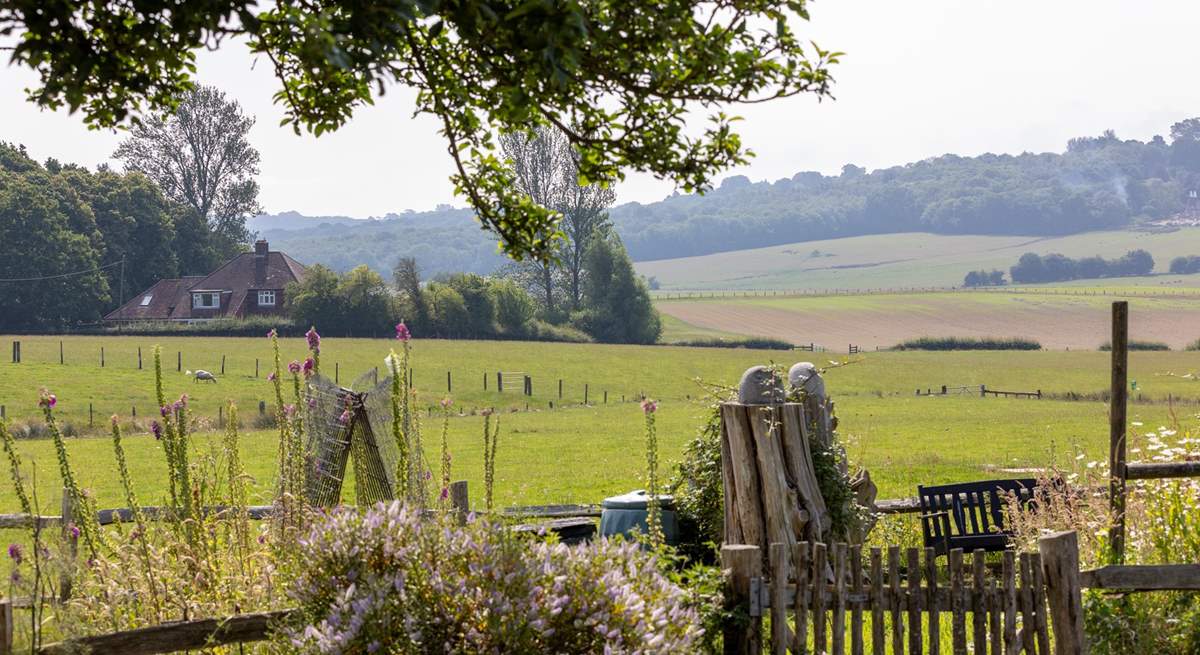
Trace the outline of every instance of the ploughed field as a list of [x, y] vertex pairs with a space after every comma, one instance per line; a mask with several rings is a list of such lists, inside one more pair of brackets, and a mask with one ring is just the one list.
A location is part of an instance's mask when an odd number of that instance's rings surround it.
[[905, 340], [927, 336], [988, 337], [1024, 337], [1039, 341], [1046, 349], [1095, 350], [1111, 334], [1110, 310], [1112, 300], [1124, 299], [1130, 302], [1130, 333], [1132, 339], [1164, 342], [1179, 350], [1200, 338], [1200, 294], [1191, 288], [1155, 289], [1128, 287], [1068, 287], [1064, 286], [945, 292], [856, 294], [852, 295], [716, 297], [656, 301], [656, 308], [671, 319], [665, 323], [664, 341], [697, 338], [709, 330], [716, 336], [738, 334], [778, 338], [799, 344], [815, 343], [845, 353], [850, 343], [871, 350], [890, 347]]
[[[677, 461], [706, 414], [705, 390], [695, 381], [732, 386], [749, 365], [772, 362], [786, 366], [803, 359], [834, 366], [825, 372], [851, 462], [869, 468], [883, 498], [914, 495], [916, 484], [1023, 475], [1027, 468], [1072, 464], [1081, 452], [1088, 461], [1107, 457], [1107, 406], [1096, 397], [1108, 386], [1108, 354], [1097, 352], [870, 352], [851, 358], [824, 353], [538, 343], [413, 340], [413, 365], [427, 458], [436, 471], [442, 421], [436, 408], [431, 417], [427, 408], [446, 396], [446, 370], [451, 372], [456, 412], [447, 424], [454, 479], [469, 479], [476, 503], [482, 498], [482, 417], [471, 412], [495, 406], [501, 426], [496, 467], [496, 496], [499, 505], [599, 502], [604, 497], [641, 487], [645, 461], [642, 413], [634, 398], [641, 392], [661, 401], [657, 415], [661, 462], [666, 467]], [[277, 431], [255, 427], [258, 402], [273, 395], [266, 379], [271, 355], [267, 338], [62, 337], [65, 364], [59, 364], [59, 337], [0, 337], [5, 356], [0, 366], [0, 402], [17, 430], [38, 422], [37, 389], [43, 385], [58, 396], [57, 417], [79, 435], [66, 443], [83, 485], [96, 492], [100, 507], [120, 506], [122, 496], [106, 427], [114, 412], [128, 430], [124, 446], [142, 502], [158, 504], [166, 494], [166, 475], [160, 446], [147, 431], [148, 420], [155, 415], [151, 347], [162, 344], [167, 397], [187, 393], [202, 431], [193, 445], [198, 457], [213, 439], [218, 407], [231, 398], [241, 413], [243, 460], [263, 503], [269, 494], [275, 467]], [[1170, 423], [1169, 395], [1178, 419], [1189, 423], [1200, 410], [1200, 384], [1189, 375], [1200, 370], [1200, 352], [1137, 352], [1132, 354], [1130, 376], [1138, 385], [1130, 416], [1148, 430]], [[336, 361], [343, 384], [378, 365], [396, 343], [383, 340], [325, 339], [321, 367], [331, 374]], [[56, 513], [60, 485], [52, 441], [44, 438], [19, 441], [24, 460], [35, 462], [40, 500], [46, 513]], [[1044, 400], [981, 398], [977, 391], [940, 397], [916, 397], [915, 389], [982, 385], [1001, 390], [1043, 390]], [[497, 393], [494, 376], [497, 370], [531, 375], [533, 396], [523, 396], [519, 380]], [[217, 371], [218, 384], [195, 383], [175, 370], [176, 352], [182, 352], [184, 369]], [[285, 362], [305, 355], [303, 339], [283, 339]], [[8, 484], [0, 485], [0, 511], [16, 511], [16, 501]], [[14, 338], [22, 341], [23, 363], [9, 364], [7, 353]], [[136, 369], [136, 347], [143, 347], [144, 369]], [[88, 403], [92, 404], [95, 427], [88, 428]], [[219, 375], [221, 354], [226, 357], [226, 375]], [[99, 367], [99, 347], [105, 348], [105, 367]], [[260, 377], [254, 378], [254, 357], [260, 359]], [[563, 378], [563, 398], [559, 399], [557, 380]]]

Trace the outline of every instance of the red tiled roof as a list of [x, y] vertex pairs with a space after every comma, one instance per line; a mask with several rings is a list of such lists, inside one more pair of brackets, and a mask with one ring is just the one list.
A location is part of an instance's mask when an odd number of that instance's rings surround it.
[[[168, 320], [174, 318], [177, 309], [191, 307], [188, 291], [193, 284], [203, 278], [199, 276], [189, 276], [189, 277], [160, 280], [147, 290], [135, 296], [123, 305], [104, 317], [104, 320]], [[146, 296], [150, 297], [149, 304], [141, 304]]]

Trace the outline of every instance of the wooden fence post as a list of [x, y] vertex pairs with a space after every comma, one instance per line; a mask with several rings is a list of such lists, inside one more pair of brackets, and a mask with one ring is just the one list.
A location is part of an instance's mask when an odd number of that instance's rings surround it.
[[488, 375], [485, 371], [483, 374], [483, 390], [487, 392], [488, 386]]
[[1114, 523], [1110, 528], [1109, 539], [1118, 565], [1124, 562], [1125, 521], [1126, 437], [1128, 386], [1127, 382], [1128, 360], [1128, 303], [1124, 301], [1115, 301], [1112, 305], [1110, 428], [1110, 506]]
[[226, 357], [223, 353], [221, 360], [221, 361], [220, 373], [223, 377], [225, 373], [225, 367]]
[[451, 507], [455, 513], [456, 520], [459, 525], [464, 525], [469, 511], [469, 503], [468, 482], [464, 480], [452, 482], [449, 490]]
[[497, 385], [497, 391], [503, 393], [503, 380], [502, 373], [498, 371], [496, 374]]
[[[727, 544], [721, 548], [721, 566], [725, 577], [726, 605], [727, 609], [740, 608], [749, 609], [751, 578], [761, 574], [762, 559], [758, 546]], [[761, 617], [749, 617], [748, 624], [741, 624], [737, 621], [726, 621], [723, 626], [723, 634], [724, 654], [729, 655], [748, 655], [761, 653]], [[736, 613], [740, 616], [749, 613], [744, 611]]]
[[558, 383], [558, 397], [561, 401], [562, 398], [563, 390], [563, 380], [559, 378]]
[[1054, 635], [1055, 655], [1087, 655], [1089, 650], [1084, 631], [1079, 570], [1077, 535], [1074, 531], [1054, 533], [1040, 538], [1038, 544]]
[[65, 364], [64, 347], [63, 342], [64, 341], [60, 340], [60, 365]]
[[448, 370], [446, 375], [447, 385], [447, 392], [450, 393], [452, 392], [452, 375], [450, 370]]
[[0, 655], [9, 655], [13, 652], [14, 640], [13, 630], [14, 626], [11, 598], [0, 602]]
[[74, 524], [74, 502], [69, 489], [63, 487], [61, 505], [61, 534], [64, 541], [67, 561], [61, 577], [60, 588], [61, 599], [65, 601], [70, 598], [72, 587], [72, 578], [77, 559], [78, 541], [74, 531], [78, 529]]
[[93, 404], [89, 401], [89, 427], [94, 427], [94, 417]]
[[587, 383], [585, 383], [584, 401], [584, 405], [588, 405], [588, 397], [589, 387]]
[[100, 366], [103, 367], [105, 366], [105, 350], [103, 346], [101, 346], [100, 351]]
[[181, 372], [182, 370], [182, 362], [181, 351], [177, 351], [177, 372]]
[[982, 384], [980, 386], [980, 392], [981, 398], [986, 397], [986, 385]]
[[137, 366], [140, 371], [143, 367], [142, 351], [140, 345], [137, 350]]

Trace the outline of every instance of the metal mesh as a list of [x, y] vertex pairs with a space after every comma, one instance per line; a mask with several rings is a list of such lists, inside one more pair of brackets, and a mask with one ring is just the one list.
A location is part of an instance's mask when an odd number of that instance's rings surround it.
[[[338, 386], [323, 376], [318, 376], [311, 380], [313, 402], [309, 409], [306, 459], [310, 464], [306, 494], [308, 502], [313, 505], [327, 507], [340, 502], [349, 460], [353, 454], [356, 503], [363, 505], [394, 498], [397, 487], [395, 470], [398, 458], [395, 445], [389, 437], [379, 438], [375, 435], [388, 435], [387, 427], [378, 423], [377, 412], [368, 410], [368, 406], [377, 404], [380, 397], [386, 403], [390, 391], [385, 384], [376, 385], [369, 391], [356, 391]], [[356, 380], [354, 387], [361, 388], [377, 376], [377, 372], [370, 372]], [[386, 415], [390, 423], [390, 405]]]

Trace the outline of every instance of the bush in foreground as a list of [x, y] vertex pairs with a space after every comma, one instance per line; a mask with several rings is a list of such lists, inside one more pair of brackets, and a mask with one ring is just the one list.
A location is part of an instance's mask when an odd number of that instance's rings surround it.
[[[1169, 351], [1170, 348], [1168, 344], [1161, 342], [1138, 340], [1129, 340], [1127, 349], [1137, 351]], [[1112, 351], [1111, 341], [1105, 341], [1098, 348], [1099, 351]], [[1188, 349], [1194, 349], [1190, 345]]]
[[702, 633], [696, 611], [687, 605], [687, 593], [660, 574], [655, 558], [633, 543], [603, 540], [579, 547], [521, 540], [497, 525], [475, 520], [462, 528], [421, 518], [418, 513], [395, 502], [378, 504], [363, 514], [347, 508], [334, 513], [300, 540], [297, 555], [305, 564], [289, 593], [300, 611], [298, 621], [281, 637], [300, 652], [431, 653], [435, 652], [586, 653], [604, 652], [675, 653], [695, 652]]
[[1040, 350], [1042, 347], [1040, 343], [1034, 340], [1022, 338], [1000, 338], [988, 337], [982, 338], [960, 337], [922, 337], [901, 342], [892, 348], [896, 350], [919, 350], [940, 351], [963, 350]]

